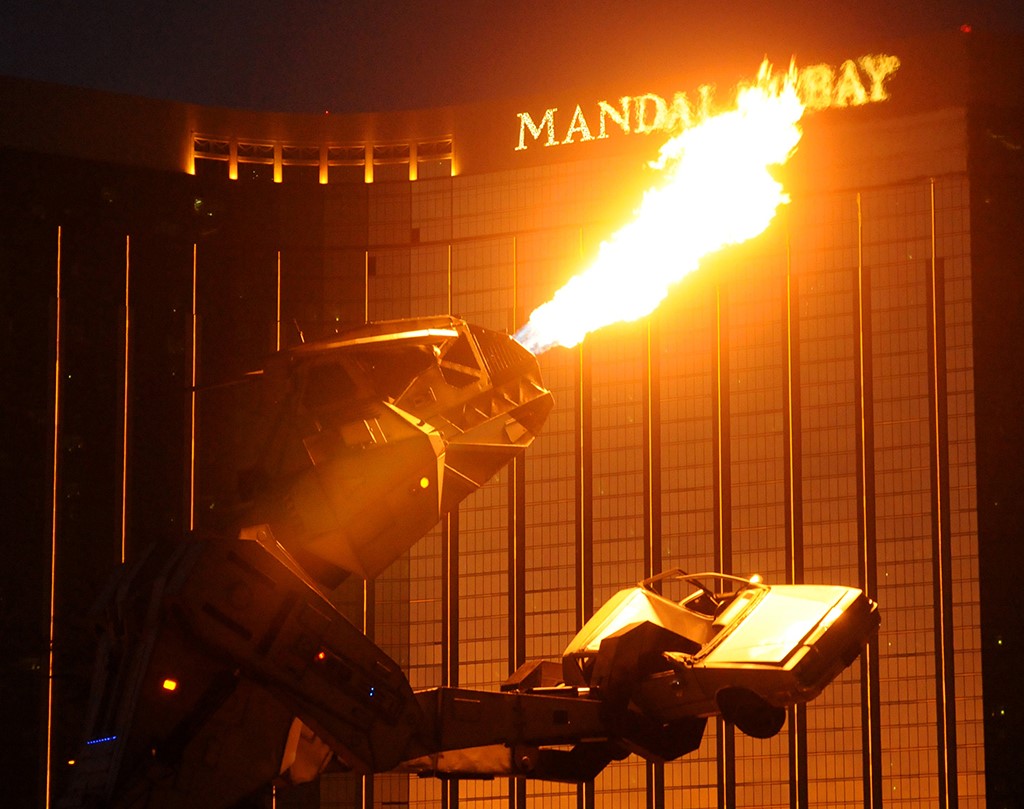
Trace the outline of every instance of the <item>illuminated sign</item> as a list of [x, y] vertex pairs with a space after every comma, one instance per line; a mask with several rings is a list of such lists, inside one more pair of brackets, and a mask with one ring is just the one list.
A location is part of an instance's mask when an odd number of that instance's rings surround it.
[[[671, 101], [655, 93], [621, 97], [615, 104], [604, 99], [586, 112], [580, 103], [568, 118], [555, 107], [548, 108], [538, 119], [528, 112], [517, 112], [519, 127], [517, 151], [525, 150], [537, 143], [547, 147], [607, 139], [613, 131], [626, 134], [673, 133], [681, 131], [708, 117], [713, 112], [714, 88], [704, 84], [692, 99], [684, 92], [676, 92]], [[886, 100], [888, 96], [885, 83], [901, 64], [896, 56], [877, 54], [846, 61], [838, 68], [825, 64], [814, 65], [798, 70], [797, 89], [804, 106], [811, 110], [862, 105]]]

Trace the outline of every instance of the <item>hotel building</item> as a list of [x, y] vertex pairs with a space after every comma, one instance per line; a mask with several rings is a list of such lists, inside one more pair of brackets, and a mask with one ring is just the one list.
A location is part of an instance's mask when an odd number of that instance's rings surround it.
[[[390, 775], [365, 780], [337, 772], [274, 798], [278, 805], [312, 807], [996, 807], [1017, 805], [1023, 653], [1017, 546], [1024, 517], [1024, 86], [1019, 41], [960, 34], [891, 46], [901, 65], [883, 81], [887, 97], [808, 113], [799, 150], [779, 173], [792, 199], [762, 236], [712, 256], [648, 318], [595, 331], [578, 348], [550, 350], [539, 361], [556, 406], [535, 444], [372, 583], [348, 580], [334, 596], [420, 687], [447, 685], [493, 689], [528, 659], [556, 658], [586, 617], [617, 590], [668, 568], [761, 575], [768, 581], [861, 586], [881, 605], [878, 639], [818, 699], [790, 711], [781, 734], [765, 742], [711, 720], [700, 750], [662, 766], [627, 757], [581, 787], [513, 779], [449, 782]], [[91, 671], [91, 605], [119, 563], [215, 519], [250, 439], [244, 396], [229, 382], [260, 366], [266, 354], [365, 321], [447, 313], [510, 333], [589, 260], [658, 179], [647, 164], [667, 135], [653, 125], [657, 102], [715, 79], [721, 105], [737, 75], [708, 75], [693, 67], [663, 83], [403, 113], [314, 116], [206, 108], [0, 78], [0, 268], [5, 382], [2, 457], [6, 494], [3, 586], [5, 760], [18, 776], [13, 806], [56, 801], [75, 748]], [[853, 52], [830, 59], [838, 77], [851, 68], [869, 94], [873, 80]], [[617, 122], [599, 103], [629, 96], [633, 118]]]

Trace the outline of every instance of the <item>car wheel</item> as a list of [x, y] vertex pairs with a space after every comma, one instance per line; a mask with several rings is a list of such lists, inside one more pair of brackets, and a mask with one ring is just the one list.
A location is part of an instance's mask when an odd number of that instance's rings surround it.
[[724, 719], [732, 723], [748, 736], [760, 739], [767, 739], [776, 735], [784, 725], [786, 714], [785, 709], [773, 706], [752, 691], [744, 688], [726, 688], [717, 693], [718, 706]]

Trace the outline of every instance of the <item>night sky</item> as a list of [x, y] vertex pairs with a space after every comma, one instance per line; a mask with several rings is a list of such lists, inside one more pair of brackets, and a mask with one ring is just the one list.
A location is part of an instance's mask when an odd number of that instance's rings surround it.
[[106, 0], [4, 0], [0, 5], [0, 74], [208, 105], [312, 113], [412, 109], [544, 93], [555, 87], [587, 87], [635, 75], [666, 74], [712, 63], [723, 53], [755, 63], [766, 55], [779, 62], [794, 54], [803, 62], [819, 59], [837, 45], [875, 49], [908, 36], [972, 26], [975, 31], [1024, 31], [1020, 0], [943, 0], [756, 3], [708, 2], [583, 2], [511, 3], [390, 0], [375, 3], [310, 0], [237, 2]]

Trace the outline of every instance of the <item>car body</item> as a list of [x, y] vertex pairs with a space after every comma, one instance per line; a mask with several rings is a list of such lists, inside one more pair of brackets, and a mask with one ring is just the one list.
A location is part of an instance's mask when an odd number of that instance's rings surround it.
[[[721, 714], [750, 735], [766, 739], [782, 727], [786, 708], [813, 699], [844, 669], [854, 661], [881, 622], [876, 604], [859, 589], [843, 586], [804, 584], [767, 585], [758, 576], [748, 579], [717, 573], [689, 574], [677, 568], [620, 591], [602, 606], [570, 643], [562, 656], [565, 682], [599, 688], [611, 698], [627, 699], [643, 713], [669, 721], [685, 717], [707, 717]], [[658, 591], [681, 586], [693, 591], [676, 600]]]

